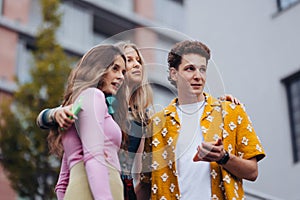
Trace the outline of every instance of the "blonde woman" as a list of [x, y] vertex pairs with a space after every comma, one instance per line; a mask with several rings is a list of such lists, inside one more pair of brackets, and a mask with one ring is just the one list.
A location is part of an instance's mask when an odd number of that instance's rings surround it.
[[148, 108], [152, 106], [153, 101], [152, 90], [148, 82], [143, 59], [141, 53], [135, 44], [127, 42], [121, 42], [116, 44], [123, 49], [127, 59], [127, 74], [126, 72], [127, 83], [129, 90], [128, 103], [129, 101], [129, 109], [130, 129], [127, 133], [127, 139], [123, 140], [123, 144], [120, 152], [119, 153], [119, 157], [122, 171], [121, 176], [124, 186], [124, 198], [127, 200], [136, 200], [136, 195], [134, 190], [133, 177], [135, 175], [133, 171], [134, 160], [140, 145], [143, 145], [143, 136], [148, 122], [149, 116]]

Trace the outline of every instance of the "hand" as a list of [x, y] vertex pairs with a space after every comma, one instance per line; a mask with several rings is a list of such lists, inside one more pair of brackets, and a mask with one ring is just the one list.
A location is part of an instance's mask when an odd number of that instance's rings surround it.
[[70, 105], [63, 107], [61, 107], [56, 110], [54, 114], [55, 121], [58, 123], [61, 130], [66, 130], [70, 128], [74, 122], [77, 117], [71, 112], [72, 106], [74, 104], [70, 104]]
[[230, 94], [226, 94], [218, 98], [221, 100], [230, 101], [236, 104], [236, 105], [240, 105], [242, 103], [235, 97], [234, 97]]
[[150, 199], [151, 195], [151, 184], [149, 183], [139, 182], [137, 186], [136, 185], [135, 189], [137, 200], [146, 200]]
[[196, 155], [194, 156], [193, 161], [195, 162], [199, 161], [214, 162], [219, 161], [225, 154], [223, 146], [223, 143], [221, 138], [217, 138], [219, 139], [215, 142], [202, 142], [202, 144], [198, 146]]

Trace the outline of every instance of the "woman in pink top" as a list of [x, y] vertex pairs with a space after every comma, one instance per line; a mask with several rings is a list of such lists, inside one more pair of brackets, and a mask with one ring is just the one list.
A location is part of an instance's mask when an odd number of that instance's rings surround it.
[[[72, 126], [61, 134], [61, 130], [52, 130], [48, 137], [50, 151], [58, 155], [64, 155], [63, 159], [62, 168], [69, 169], [64, 171], [66, 176], [70, 176], [69, 183], [65, 194], [64, 199], [97, 199], [110, 200], [123, 199], [123, 186], [120, 177], [120, 166], [118, 157], [118, 153], [122, 139], [122, 133], [127, 130], [126, 124], [128, 106], [126, 101], [122, 101], [125, 97], [125, 88], [121, 88], [126, 70], [126, 59], [122, 51], [118, 47], [111, 45], [99, 45], [88, 51], [82, 58], [70, 74], [65, 93], [63, 102], [63, 106], [80, 103], [81, 109], [77, 116], [78, 118]], [[108, 112], [105, 96], [115, 94], [118, 101], [118, 110], [113, 118]], [[57, 194], [59, 199], [63, 199], [58, 190]], [[91, 193], [81, 191], [91, 190]]]

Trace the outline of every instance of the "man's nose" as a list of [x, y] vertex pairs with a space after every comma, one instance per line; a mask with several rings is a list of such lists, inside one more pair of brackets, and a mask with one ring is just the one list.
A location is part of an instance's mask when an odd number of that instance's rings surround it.
[[196, 79], [200, 79], [202, 76], [202, 72], [201, 74], [200, 70], [195, 70], [193, 78]]

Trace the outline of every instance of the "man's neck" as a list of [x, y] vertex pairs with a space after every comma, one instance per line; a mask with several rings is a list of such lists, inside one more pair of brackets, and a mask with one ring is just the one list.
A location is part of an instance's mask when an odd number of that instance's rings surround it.
[[179, 105], [190, 104], [200, 102], [205, 100], [205, 97], [203, 93], [199, 94], [201, 95], [182, 95], [178, 94], [178, 103]]

